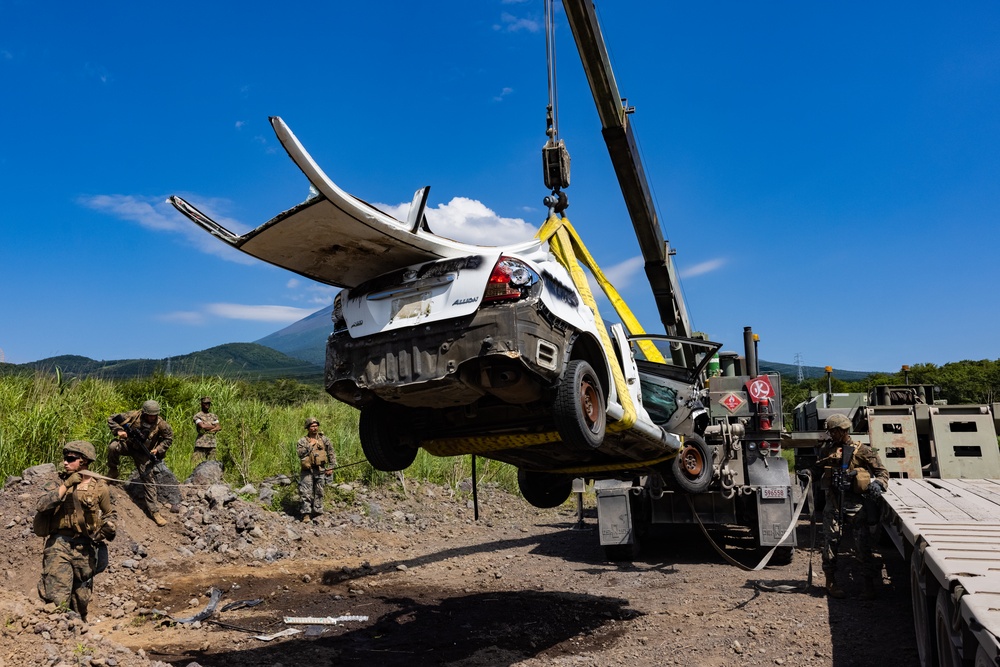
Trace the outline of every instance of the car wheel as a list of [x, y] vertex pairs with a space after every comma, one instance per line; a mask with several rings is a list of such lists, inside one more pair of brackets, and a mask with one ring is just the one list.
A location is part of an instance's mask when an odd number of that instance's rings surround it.
[[519, 488], [523, 497], [532, 505], [539, 508], [554, 508], [564, 503], [569, 497], [572, 491], [572, 478], [564, 475], [519, 469], [517, 476]]
[[382, 403], [376, 403], [361, 408], [359, 423], [359, 436], [363, 452], [374, 469], [386, 472], [400, 471], [410, 466], [416, 458], [418, 448], [401, 444], [402, 431], [406, 427], [402, 412], [392, 406]]
[[590, 364], [583, 360], [574, 360], [568, 363], [560, 381], [554, 406], [554, 417], [557, 429], [563, 442], [569, 445], [587, 449], [595, 449], [603, 443], [606, 425], [606, 402], [596, 373]]
[[709, 448], [700, 436], [692, 434], [685, 437], [683, 446], [674, 459], [671, 468], [672, 480], [680, 490], [689, 493], [701, 493], [707, 490], [713, 477], [712, 458]]

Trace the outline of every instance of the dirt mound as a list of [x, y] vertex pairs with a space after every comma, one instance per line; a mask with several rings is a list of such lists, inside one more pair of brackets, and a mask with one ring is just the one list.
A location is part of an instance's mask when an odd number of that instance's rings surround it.
[[[607, 563], [597, 540], [594, 510], [588, 509], [582, 530], [572, 507], [538, 510], [492, 487], [479, 489], [481, 520], [477, 521], [467, 493], [407, 480], [406, 487], [373, 490], [355, 482], [329, 490], [330, 511], [309, 525], [265, 508], [272, 490], [288, 480], [275, 480], [260, 489], [233, 490], [208, 478], [180, 486], [181, 503], [167, 526], [158, 529], [120, 487], [111, 490], [120, 523], [118, 538], [111, 544], [109, 570], [96, 579], [89, 624], [39, 603], [34, 589], [40, 570], [42, 540], [31, 533], [33, 507], [52, 465], [9, 480], [0, 494], [0, 524], [7, 547], [0, 601], [0, 667], [16, 665], [181, 666], [221, 667], [308, 664], [453, 665], [457, 666], [663, 664], [690, 665], [909, 665], [915, 662], [906, 565], [889, 547], [883, 551], [886, 577], [877, 602], [860, 602], [858, 580], [846, 579], [849, 600], [827, 600], [818, 586], [804, 588], [810, 557], [801, 547], [792, 564], [749, 574], [724, 563], [700, 534], [674, 525], [632, 564]], [[759, 584], [797, 585], [798, 592], [781, 595]], [[729, 552], [747, 562], [754, 555], [730, 541]], [[799, 545], [809, 544], [809, 525], [799, 526]]]

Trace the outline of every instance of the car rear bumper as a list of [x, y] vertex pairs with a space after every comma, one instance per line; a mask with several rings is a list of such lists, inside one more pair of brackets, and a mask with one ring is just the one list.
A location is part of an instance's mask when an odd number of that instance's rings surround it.
[[538, 300], [482, 307], [469, 317], [429, 323], [355, 339], [346, 331], [331, 335], [327, 346], [326, 388], [335, 398], [358, 407], [376, 398], [413, 407], [447, 407], [470, 404], [488, 393], [508, 403], [521, 404], [538, 400], [560, 375], [576, 331], [547, 312]]

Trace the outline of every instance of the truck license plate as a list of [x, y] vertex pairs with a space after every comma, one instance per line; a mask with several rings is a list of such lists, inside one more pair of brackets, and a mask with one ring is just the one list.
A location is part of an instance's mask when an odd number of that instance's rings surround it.
[[787, 498], [787, 487], [779, 486], [767, 486], [761, 487], [762, 499], [783, 499]]

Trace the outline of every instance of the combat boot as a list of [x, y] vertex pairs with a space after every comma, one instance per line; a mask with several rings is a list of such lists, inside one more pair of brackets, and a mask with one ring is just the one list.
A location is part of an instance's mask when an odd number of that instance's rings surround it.
[[836, 599], [844, 599], [846, 596], [844, 592], [836, 582], [835, 572], [830, 571], [825, 572], [826, 580], [826, 590], [829, 597]]
[[863, 591], [859, 597], [863, 600], [874, 600], [876, 597], [876, 585], [875, 578], [871, 576], [866, 576], [863, 581]]
[[167, 520], [158, 512], [151, 513], [151, 517], [157, 526], [161, 527], [167, 525]]

